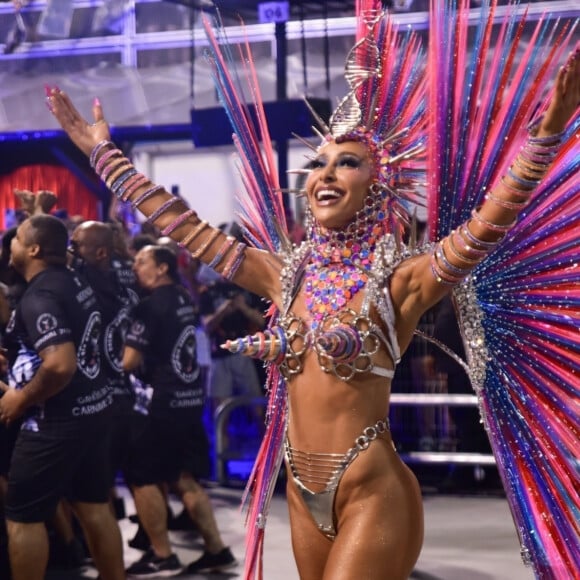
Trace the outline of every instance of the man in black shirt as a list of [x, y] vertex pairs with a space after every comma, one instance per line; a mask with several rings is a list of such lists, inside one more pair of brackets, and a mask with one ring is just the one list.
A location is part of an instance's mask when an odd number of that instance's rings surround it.
[[140, 285], [151, 293], [133, 310], [133, 322], [127, 336], [122, 365], [153, 389], [147, 415], [143, 415], [136, 431], [128, 474], [133, 491], [138, 517], [149, 538], [152, 549], [127, 569], [133, 577], [149, 577], [157, 573], [169, 576], [180, 574], [182, 565], [172, 552], [168, 537], [166, 502], [159, 485], [174, 484], [191, 518], [197, 526], [204, 540], [206, 553], [187, 568], [190, 573], [224, 569], [235, 565], [235, 559], [221, 539], [208, 495], [195, 478], [207, 477], [209, 470], [208, 443], [202, 420], [204, 396], [196, 354], [196, 311], [189, 295], [180, 284], [176, 256], [168, 247], [146, 246], [135, 257], [135, 270]]
[[70, 500], [83, 526], [91, 554], [103, 580], [121, 580], [124, 576], [120, 531], [108, 505], [109, 472], [107, 455], [109, 422], [107, 411], [113, 400], [101, 369], [100, 341], [101, 317], [94, 292], [84, 281], [66, 268], [67, 234], [65, 226], [55, 216], [39, 215], [25, 220], [19, 227], [11, 245], [11, 263], [28, 283], [6, 332], [24, 343], [36, 360], [31, 362], [34, 372], [13, 390], [0, 382], [3, 395], [0, 401], [0, 419], [8, 425], [26, 414], [13, 455], [9, 475], [6, 509], [11, 567], [14, 580], [43, 580], [48, 557], [48, 541], [44, 523], [52, 514], [60, 498], [64, 496]]
[[128, 276], [119, 276], [124, 270], [117, 267], [121, 264], [114, 256], [114, 243], [115, 235], [111, 224], [90, 220], [82, 223], [75, 228], [72, 234], [69, 249], [71, 256], [70, 264], [75, 271], [85, 278], [95, 292], [101, 309], [103, 330], [102, 337], [102, 361], [107, 379], [113, 395], [110, 459], [111, 463], [111, 496], [115, 513], [120, 520], [126, 514], [123, 499], [116, 496], [114, 486], [116, 474], [125, 472], [129, 449], [131, 417], [134, 400], [134, 394], [128, 378], [122, 367], [122, 358], [125, 336], [130, 323], [129, 314], [131, 307], [138, 303], [139, 298], [134, 286], [121, 282], [128, 280]]

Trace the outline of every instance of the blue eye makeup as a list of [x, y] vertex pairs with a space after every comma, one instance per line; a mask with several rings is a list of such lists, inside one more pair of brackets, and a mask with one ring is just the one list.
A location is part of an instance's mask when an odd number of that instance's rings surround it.
[[[335, 162], [335, 166], [338, 168], [345, 168], [356, 169], [360, 168], [364, 164], [364, 160], [355, 155], [349, 154], [342, 154]], [[310, 165], [311, 169], [319, 169], [323, 168], [327, 166], [329, 162], [327, 158], [323, 156], [311, 160]]]

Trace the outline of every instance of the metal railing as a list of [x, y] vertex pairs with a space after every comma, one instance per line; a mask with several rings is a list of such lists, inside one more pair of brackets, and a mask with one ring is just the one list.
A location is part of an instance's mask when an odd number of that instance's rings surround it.
[[[236, 460], [253, 461], [255, 454], [251, 455], [246, 451], [233, 450], [227, 446], [226, 428], [233, 411], [241, 407], [255, 407], [260, 406], [265, 409], [267, 399], [262, 397], [240, 396], [225, 400], [216, 410], [214, 416], [215, 441], [214, 472], [217, 482], [221, 485], [227, 485], [229, 481], [227, 466], [228, 462]], [[468, 452], [442, 451], [408, 451], [400, 454], [402, 460], [409, 463], [454, 464], [481, 466], [495, 466], [495, 457], [491, 454]], [[453, 394], [393, 393], [390, 398], [391, 406], [436, 407], [459, 407], [468, 406], [477, 407], [477, 396], [467, 394]]]

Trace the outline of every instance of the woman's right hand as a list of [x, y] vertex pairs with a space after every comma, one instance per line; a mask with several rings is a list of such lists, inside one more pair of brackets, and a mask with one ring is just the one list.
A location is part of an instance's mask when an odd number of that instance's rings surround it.
[[76, 146], [88, 156], [89, 156], [96, 145], [105, 140], [111, 140], [109, 124], [104, 120], [103, 112], [99, 100], [95, 99], [92, 110], [94, 122], [90, 123], [80, 114], [66, 93], [57, 88], [47, 88], [47, 102], [49, 109], [55, 117], [61, 126]]

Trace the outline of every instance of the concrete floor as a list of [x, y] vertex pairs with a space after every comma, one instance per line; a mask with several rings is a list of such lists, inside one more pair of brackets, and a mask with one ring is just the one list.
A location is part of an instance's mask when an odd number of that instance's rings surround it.
[[[505, 498], [496, 496], [429, 495], [424, 497], [426, 533], [423, 550], [412, 578], [419, 580], [533, 580], [533, 573], [521, 563], [515, 530]], [[264, 567], [266, 580], [297, 580], [298, 576], [292, 557], [285, 500], [282, 494], [274, 496], [267, 529]], [[243, 557], [244, 536], [243, 517], [239, 509], [241, 490], [213, 486], [209, 489], [219, 526], [225, 541], [240, 561]], [[198, 538], [193, 538], [186, 532], [171, 532], [171, 540], [175, 551], [185, 565], [201, 555], [202, 546]], [[77, 580], [98, 577], [95, 569], [88, 567], [81, 572], [50, 571], [46, 580]], [[125, 542], [134, 535], [137, 526], [125, 518], [120, 523]], [[242, 571], [241, 565], [225, 574], [214, 574], [210, 576], [213, 580], [240, 578]], [[128, 565], [138, 559], [142, 553], [126, 546], [124, 562]], [[131, 497], [126, 497], [127, 514], [134, 513]], [[184, 574], [178, 577], [193, 579], [205, 576]], [[178, 503], [171, 502], [176, 514], [181, 509]]]

